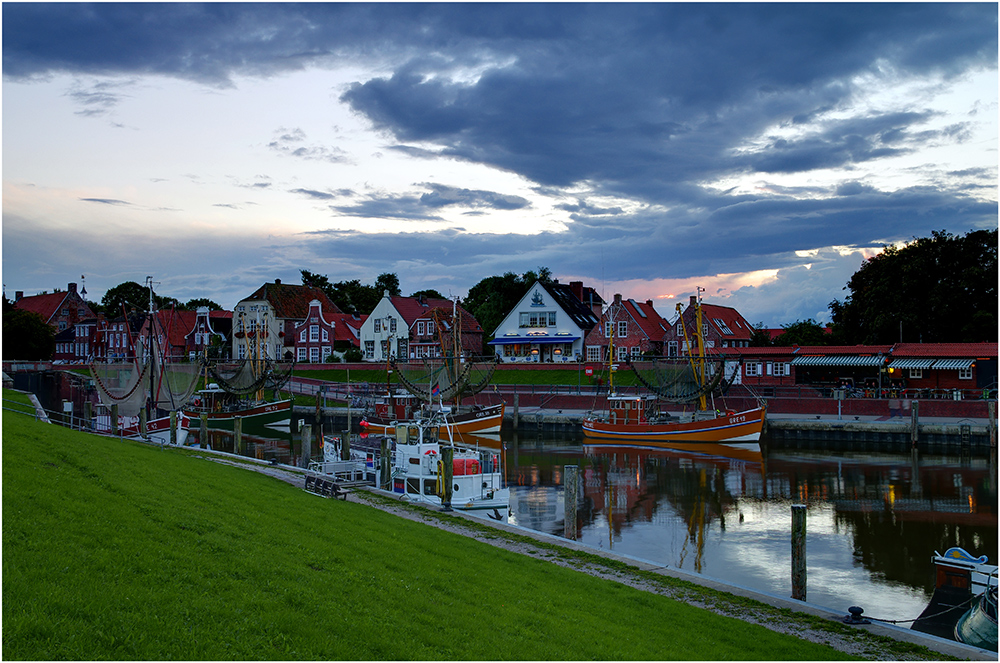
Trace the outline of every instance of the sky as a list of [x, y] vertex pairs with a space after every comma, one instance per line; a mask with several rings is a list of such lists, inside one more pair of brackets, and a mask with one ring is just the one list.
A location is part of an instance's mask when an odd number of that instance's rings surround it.
[[944, 231], [957, 235], [998, 226], [998, 9], [996, 4], [785, 4], [449, 4], [233, 3], [60, 4], [2, 3], [3, 283], [7, 298], [83, 283], [93, 302], [117, 284], [153, 277], [157, 294], [181, 300], [206, 297], [229, 309], [266, 282], [300, 283], [300, 270], [370, 284], [383, 272], [396, 273], [404, 295], [429, 288], [459, 298], [484, 277], [547, 267], [560, 282], [582, 281], [602, 295], [649, 300], [668, 321], [699, 287], [705, 302], [736, 308], [751, 323], [773, 328], [803, 320], [830, 321], [829, 302], [846, 298], [849, 277], [882, 248]]

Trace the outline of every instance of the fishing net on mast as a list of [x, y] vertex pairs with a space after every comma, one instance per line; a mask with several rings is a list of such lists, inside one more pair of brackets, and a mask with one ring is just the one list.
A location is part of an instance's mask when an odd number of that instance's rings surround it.
[[89, 364], [102, 405], [118, 405], [119, 416], [137, 416], [147, 402], [159, 409], [175, 411], [187, 404], [197, 387], [199, 374], [197, 364], [165, 362], [159, 349], [155, 347], [153, 351], [144, 362], [132, 362]]
[[[400, 364], [391, 358], [390, 364], [398, 376], [399, 381], [408, 392], [420, 400], [430, 402], [435, 400], [450, 401], [466, 396], [470, 396], [480, 392], [489, 384], [498, 363], [495, 358], [490, 359], [484, 358], [478, 360], [469, 358], [456, 364], [455, 359], [450, 358], [432, 358]], [[436, 386], [438, 390], [437, 394], [433, 393]]]
[[698, 360], [677, 357], [665, 358], [656, 358], [649, 361], [650, 367], [639, 368], [626, 357], [626, 361], [645, 388], [667, 401], [678, 403], [689, 402], [719, 391], [726, 392], [738, 374], [738, 370], [733, 370], [726, 380], [725, 362], [705, 360], [705, 381], [701, 381], [696, 373]]
[[263, 389], [279, 390], [285, 387], [291, 377], [294, 363], [279, 363], [268, 360], [243, 360], [234, 362], [220, 362], [209, 365], [209, 372], [216, 383], [228, 393], [241, 396], [253, 394]]

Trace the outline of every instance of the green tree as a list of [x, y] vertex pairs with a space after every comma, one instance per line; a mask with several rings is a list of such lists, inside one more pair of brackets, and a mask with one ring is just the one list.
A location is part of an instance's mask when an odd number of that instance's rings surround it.
[[976, 231], [957, 237], [943, 231], [934, 231], [931, 237], [917, 239], [904, 247], [884, 246], [882, 252], [864, 262], [845, 287], [850, 293], [843, 302], [836, 300], [830, 303], [833, 322], [834, 342], [845, 344], [883, 344], [899, 342], [981, 342], [997, 340], [997, 229], [986, 231]]
[[445, 299], [447, 298], [435, 289], [426, 289], [415, 292], [409, 297], [418, 298], [422, 296], [429, 299]]
[[3, 340], [2, 351], [4, 360], [15, 360], [38, 361], [51, 359], [55, 349], [55, 331], [38, 313], [17, 309], [4, 297], [3, 304]]
[[359, 315], [370, 314], [381, 299], [385, 290], [389, 290], [391, 296], [397, 296], [401, 294], [398, 276], [392, 273], [383, 273], [378, 276], [374, 285], [361, 284], [360, 280], [343, 281], [331, 283], [326, 275], [319, 275], [306, 270], [300, 270], [303, 284], [314, 286], [324, 291], [334, 304], [341, 310], [346, 313]]
[[750, 347], [768, 347], [773, 345], [773, 343], [769, 332], [764, 326], [763, 322], [758, 322], [751, 332], [750, 338], [748, 343]]
[[[107, 290], [101, 301], [101, 306], [106, 316], [112, 319], [133, 308], [139, 311], [148, 311], [149, 289], [145, 286], [132, 281], [122, 283]], [[166, 308], [174, 300], [156, 295], [154, 291], [153, 298], [157, 308]]]
[[818, 323], [811, 318], [804, 321], [799, 321], [786, 325], [782, 325], [783, 332], [774, 339], [773, 346], [790, 346], [794, 345], [805, 346], [822, 346], [830, 344], [830, 334]]
[[387, 290], [391, 296], [400, 296], [401, 294], [399, 279], [397, 275], [393, 273], [381, 273], [376, 279], [374, 286], [380, 299]]
[[196, 298], [191, 300], [179, 307], [183, 310], [195, 311], [201, 307], [206, 307], [211, 311], [219, 311], [223, 310], [221, 306], [212, 300], [205, 298]]

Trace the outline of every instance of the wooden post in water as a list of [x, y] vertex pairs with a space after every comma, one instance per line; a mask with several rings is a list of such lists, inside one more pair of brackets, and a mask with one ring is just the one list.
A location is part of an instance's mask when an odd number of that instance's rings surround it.
[[116, 436], [120, 434], [119, 417], [119, 407], [117, 403], [111, 405], [110, 410], [111, 414], [110, 415], [111, 430], [112, 434]]
[[453, 464], [454, 454], [454, 448], [450, 446], [441, 446], [441, 460], [443, 468], [442, 475], [438, 478], [442, 482], [442, 511], [452, 511], [451, 502], [453, 492], [453, 478], [454, 468]]
[[792, 531], [791, 536], [792, 568], [791, 572], [792, 592], [791, 598], [806, 601], [807, 572], [806, 563], [806, 505], [798, 505], [792, 505]]
[[204, 449], [208, 448], [208, 414], [204, 412], [200, 414], [200, 427], [199, 436], [200, 448]]
[[178, 419], [176, 411], [170, 411], [170, 426], [169, 441], [172, 446], [177, 446], [177, 435]]
[[989, 440], [991, 448], [997, 448], [997, 424], [996, 401], [990, 401], [988, 404], [988, 420], [987, 425], [989, 433]]
[[916, 446], [918, 442], [919, 432], [919, 401], [913, 400], [911, 407], [911, 445]]
[[577, 515], [579, 484], [579, 467], [576, 465], [565, 465], [564, 470], [564, 534], [566, 538], [576, 540], [577, 536]]
[[514, 430], [517, 430], [519, 421], [519, 394], [515, 393], [514, 395], [513, 408], [513, 414], [512, 421]]
[[389, 441], [388, 437], [383, 437], [381, 441], [380, 460], [380, 468], [379, 466], [380, 475], [378, 487], [387, 490], [392, 490], [391, 481], [391, 473], [390, 452]]
[[147, 430], [148, 421], [147, 420], [147, 412], [145, 407], [140, 409], [139, 417], [140, 415], [139, 430], [140, 434], [143, 439], [145, 439], [148, 437]]
[[311, 460], [311, 442], [313, 427], [307, 424], [301, 426], [301, 457], [300, 464], [302, 468], [307, 468]]
[[348, 461], [351, 459], [350, 439], [350, 434], [347, 430], [340, 434], [341, 450], [341, 460]]
[[233, 421], [234, 429], [234, 453], [240, 454], [242, 445], [242, 416], [235, 416]]
[[84, 402], [84, 412], [85, 426], [87, 430], [93, 430], [93, 405], [89, 400]]

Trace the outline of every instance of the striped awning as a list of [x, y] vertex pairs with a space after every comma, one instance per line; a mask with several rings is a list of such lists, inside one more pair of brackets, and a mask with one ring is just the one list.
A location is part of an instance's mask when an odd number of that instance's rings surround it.
[[527, 336], [507, 337], [499, 337], [487, 343], [491, 345], [522, 344], [545, 344], [572, 343], [581, 338], [578, 336]]
[[836, 366], [865, 367], [870, 366], [875, 367], [881, 365], [883, 358], [879, 356], [830, 355], [832, 356], [805, 356], [795, 357], [790, 364], [794, 366]]
[[890, 368], [901, 369], [929, 369], [935, 360], [934, 359], [920, 358], [896, 358], [898, 359], [893, 359], [889, 366]]
[[933, 367], [934, 369], [943, 370], [952, 370], [967, 369], [971, 367], [975, 361], [974, 359], [941, 359], [934, 362]]

